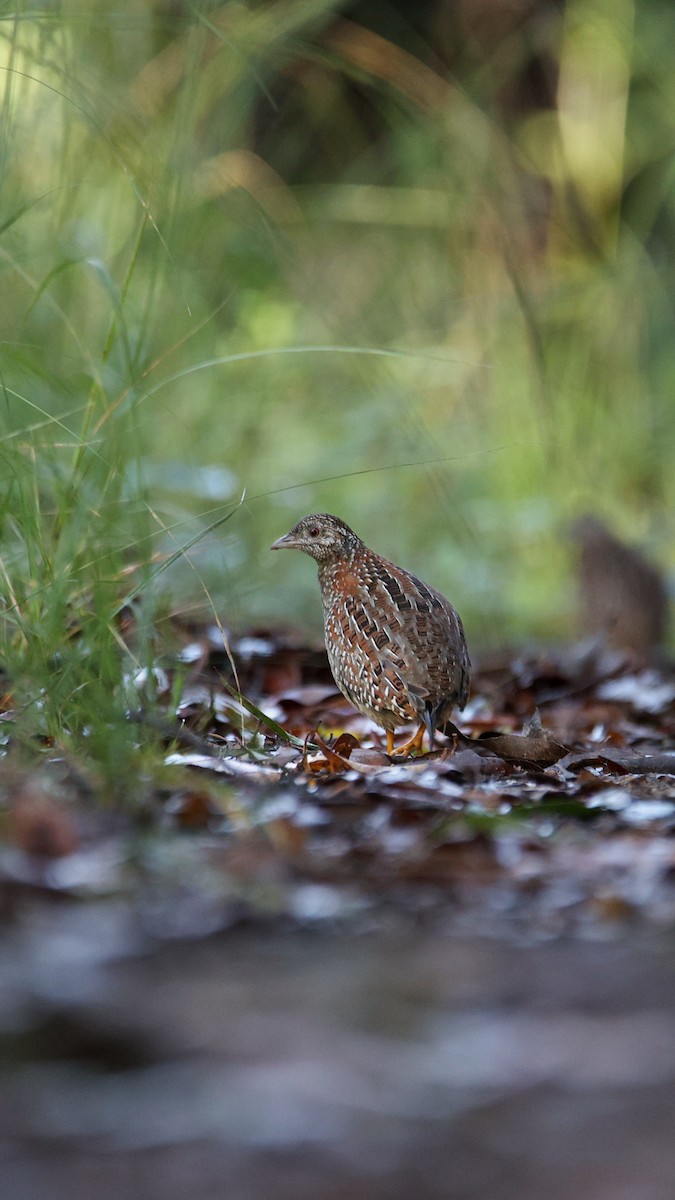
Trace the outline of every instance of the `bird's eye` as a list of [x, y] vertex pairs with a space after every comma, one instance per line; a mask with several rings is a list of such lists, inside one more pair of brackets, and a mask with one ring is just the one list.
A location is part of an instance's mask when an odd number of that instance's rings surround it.
[[308, 534], [310, 538], [315, 538], [319, 536], [320, 532], [319, 527], [313, 527], [309, 529]]

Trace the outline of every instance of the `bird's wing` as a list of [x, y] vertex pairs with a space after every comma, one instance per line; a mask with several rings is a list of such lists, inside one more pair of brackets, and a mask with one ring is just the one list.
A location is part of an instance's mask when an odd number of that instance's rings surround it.
[[461, 707], [465, 704], [468, 694], [470, 667], [463, 627], [458, 614], [446, 598], [430, 586], [385, 560], [378, 560], [371, 572], [372, 582], [368, 589], [372, 610], [377, 613], [386, 613], [388, 618], [380, 623], [388, 641], [381, 651], [382, 656], [405, 662], [405, 682], [415, 708], [415, 698], [424, 703], [429, 698], [435, 706], [442, 699], [452, 700]]

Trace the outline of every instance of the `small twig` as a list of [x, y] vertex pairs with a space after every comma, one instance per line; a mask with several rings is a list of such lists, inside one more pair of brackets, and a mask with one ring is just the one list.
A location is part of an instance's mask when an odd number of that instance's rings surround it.
[[129, 714], [129, 720], [135, 723], [151, 729], [167, 740], [176, 742], [191, 749], [213, 756], [217, 755], [217, 748], [204, 738], [196, 734], [182, 723], [165, 718], [153, 716], [142, 710], [137, 710]]
[[276, 721], [264, 712], [234, 687], [221, 677], [220, 682], [227, 692], [243, 706], [248, 712], [276, 734], [279, 739], [286, 744], [303, 751], [307, 747], [315, 751], [320, 750], [317, 745], [298, 738], [288, 732]]

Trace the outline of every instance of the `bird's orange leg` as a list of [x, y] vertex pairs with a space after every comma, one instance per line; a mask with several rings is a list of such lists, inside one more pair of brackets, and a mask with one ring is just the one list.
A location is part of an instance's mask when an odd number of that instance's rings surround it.
[[422, 721], [413, 737], [401, 746], [395, 752], [393, 747], [394, 743], [394, 736], [388, 732], [387, 736], [388, 742], [388, 754], [395, 754], [396, 757], [409, 756], [413, 751], [421, 753], [426, 726]]

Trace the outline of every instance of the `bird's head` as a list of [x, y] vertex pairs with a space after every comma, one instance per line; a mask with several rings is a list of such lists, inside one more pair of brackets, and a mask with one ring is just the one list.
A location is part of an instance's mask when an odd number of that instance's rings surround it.
[[349, 558], [357, 547], [362, 544], [359, 538], [346, 523], [336, 516], [324, 513], [305, 516], [285, 535], [273, 543], [271, 549], [296, 548], [308, 554], [318, 562], [323, 563], [345, 557]]

